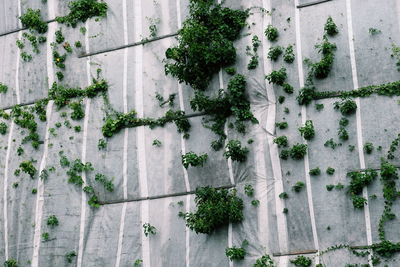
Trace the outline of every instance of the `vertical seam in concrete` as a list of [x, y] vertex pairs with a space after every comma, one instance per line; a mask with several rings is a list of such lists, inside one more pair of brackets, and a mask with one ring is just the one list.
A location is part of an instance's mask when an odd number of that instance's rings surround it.
[[[140, 195], [144, 197], [148, 196], [147, 172], [146, 167], [145, 133], [144, 131], [144, 127], [137, 127], [137, 146], [138, 148], [137, 152], [139, 173]], [[135, 104], [139, 119], [140, 118], [144, 117], [143, 96], [143, 46], [136, 46], [136, 58], [135, 75], [136, 79], [135, 84], [135, 95], [136, 93]], [[142, 32], [142, 0], [136, 0], [134, 6], [136, 7], [134, 11], [135, 19], [135, 40], [140, 39]], [[143, 231], [141, 231], [142, 252], [143, 264], [144, 267], [148, 267], [151, 265], [150, 260], [150, 248], [149, 239], [145, 235]], [[149, 222], [149, 201], [146, 200], [141, 202], [141, 224]]]
[[[317, 251], [319, 251], [319, 243], [317, 231], [316, 227], [316, 223], [314, 209], [312, 193], [312, 189], [310, 177], [309, 172], [309, 157], [308, 152], [304, 158], [304, 162], [306, 185], [307, 194], [309, 209], [310, 217], [313, 236], [314, 245]], [[300, 32], [301, 27], [300, 20], [300, 10], [296, 7], [298, 4], [298, 0], [294, 0], [295, 4], [294, 9], [295, 7], [296, 38], [297, 56], [298, 68], [299, 84], [301, 88], [304, 87], [304, 74], [302, 56], [301, 31]], [[307, 119], [307, 111], [306, 106], [302, 105], [301, 109], [302, 123], [304, 124]], [[319, 255], [317, 252], [316, 262], [318, 265], [319, 261]], [[308, 145], [307, 141], [305, 139], [304, 142]]]
[[[6, 261], [9, 257], [8, 230], [8, 193], [7, 195], [8, 183], [9, 161], [11, 149], [12, 139], [12, 134], [15, 126], [12, 120], [9, 133], [5, 163], [4, 184], [3, 206], [4, 224], [4, 237], [5, 246], [4, 248]], [[17, 100], [17, 104], [20, 104], [19, 79], [20, 52], [17, 48], [16, 61], [16, 66], [15, 87]], [[19, 0], [17, 1], [18, 9], [18, 16], [21, 17], [21, 1]], [[22, 31], [19, 31], [18, 36], [19, 40], [22, 36]], [[21, 28], [21, 23], [19, 19], [18, 24]]]
[[[81, 191], [81, 211], [80, 226], [79, 243], [77, 263], [77, 267], [82, 267], [84, 245], [84, 241], [86, 218], [86, 213], [87, 197], [85, 192]], [[86, 153], [88, 130], [88, 125], [90, 116], [90, 112], [91, 98], [86, 98], [85, 113], [83, 132], [81, 161], [84, 163], [86, 162]], [[89, 53], [89, 24], [87, 21], [85, 24], [87, 31], [85, 35], [85, 43], [86, 53]], [[92, 58], [88, 57], [86, 62], [86, 66], [87, 78], [88, 86], [91, 83], [90, 64], [91, 59]], [[85, 171], [82, 175], [83, 183], [87, 184], [86, 174]]]
[[[125, 127], [124, 132], [123, 157], [123, 199], [126, 200], [128, 196], [127, 183], [128, 176], [127, 173], [127, 161], [128, 147], [129, 129]], [[124, 233], [126, 212], [127, 206], [127, 202], [124, 202], [122, 208], [119, 231], [118, 240], [116, 262], [116, 267], [119, 267], [120, 265], [122, 253], [123, 233]], [[123, 68], [123, 109], [124, 113], [128, 113], [127, 94], [127, 75], [128, 53], [128, 49], [126, 48], [124, 49]], [[126, 0], [123, 0], [122, 6], [123, 18], [124, 45], [128, 44], [127, 6]]]
[[[33, 267], [39, 266], [39, 256], [41, 232], [41, 228], [43, 215], [44, 197], [44, 182], [42, 179], [38, 179], [37, 187], [38, 191], [36, 198], [35, 223], [33, 246], [33, 253], [31, 265]], [[56, 22], [54, 22], [49, 24], [48, 32], [47, 37], [47, 66], [48, 84], [48, 88], [50, 88], [54, 82], [54, 71], [52, 59], [52, 48], [50, 44], [53, 42]], [[39, 174], [45, 169], [47, 156], [48, 156], [48, 149], [49, 135], [50, 121], [53, 104], [53, 100], [50, 100], [47, 106], [46, 115], [47, 122], [46, 127], [45, 137], [44, 144], [44, 150], [42, 158], [39, 169]], [[54, 0], [50, 0], [48, 3], [48, 9], [49, 17], [54, 17], [55, 12], [54, 5]]]
[[[352, 15], [351, 0], [346, 0], [347, 21], [350, 56], [351, 65], [353, 81], [353, 88], [355, 89], [359, 88], [358, 76], [356, 63], [354, 41], [354, 37]], [[361, 106], [360, 97], [355, 99], [357, 106], [356, 116], [357, 138], [358, 150], [359, 156], [360, 168], [365, 169], [365, 160], [363, 150], [362, 122], [361, 115]], [[364, 213], [366, 228], [367, 241], [367, 245], [372, 245], [372, 236], [370, 215], [369, 206], [368, 195], [368, 191], [365, 186], [363, 189], [363, 197], [367, 200], [367, 204], [364, 208]], [[370, 254], [369, 256], [369, 263], [372, 267], [372, 259]]]
[[[279, 198], [280, 192], [283, 192], [283, 186], [282, 173], [277, 145], [273, 143], [273, 137], [269, 134], [267, 134], [267, 138], [272, 169], [274, 179], [275, 203], [275, 210], [277, 221], [278, 242], [280, 251], [288, 252], [288, 241], [287, 220], [282, 211], [285, 204], [283, 200]], [[267, 121], [264, 127], [267, 133], [275, 133], [276, 107], [276, 101], [273, 87], [269, 85], [265, 79], [265, 84], [267, 96], [269, 103], [267, 113]], [[263, 22], [263, 30], [271, 23], [271, 16], [264, 14]], [[265, 35], [263, 33], [262, 44], [264, 51], [264, 55], [268, 54], [267, 43]], [[271, 10], [271, 4], [270, 0], [263, 0], [263, 8], [266, 10]], [[266, 61], [268, 60], [264, 60], [264, 71], [273, 69], [272, 68], [271, 64]]]

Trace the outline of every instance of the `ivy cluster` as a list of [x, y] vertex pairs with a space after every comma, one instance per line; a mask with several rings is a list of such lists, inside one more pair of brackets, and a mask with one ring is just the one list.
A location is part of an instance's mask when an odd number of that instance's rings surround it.
[[299, 128], [299, 131], [302, 137], [303, 136], [305, 140], [310, 140], [315, 136], [315, 132], [314, 128], [313, 123], [311, 120], [307, 120], [304, 126]]
[[58, 22], [64, 24], [68, 26], [76, 27], [78, 23], [85, 23], [89, 19], [93, 17], [97, 17], [101, 18], [106, 17], [107, 13], [108, 6], [106, 2], [100, 2], [96, 0], [76, 0], [68, 3], [69, 13], [65, 16], [57, 17], [56, 20]]
[[47, 32], [48, 28], [48, 26], [46, 22], [44, 22], [41, 16], [41, 13], [39, 9], [35, 10], [30, 8], [28, 8], [26, 13], [25, 13], [19, 18], [22, 24], [22, 25], [30, 30], [35, 31], [40, 34], [43, 34]]
[[197, 233], [210, 234], [219, 228], [227, 225], [230, 223], [236, 223], [240, 222], [244, 219], [242, 211], [244, 206], [243, 205], [243, 200], [236, 196], [236, 190], [219, 189], [208, 187], [201, 187], [196, 189], [196, 194], [195, 201], [197, 209], [195, 212], [184, 213], [183, 216], [186, 221], [186, 225]]
[[193, 152], [189, 152], [184, 155], [181, 156], [183, 165], [186, 169], [190, 166], [196, 167], [197, 166], [203, 166], [203, 164], [207, 161], [208, 155], [206, 154], [199, 155], [199, 156]]
[[243, 162], [246, 161], [249, 150], [248, 148], [244, 147], [241, 146], [241, 142], [238, 140], [231, 140], [227, 143], [226, 147], [226, 151], [224, 152], [224, 156], [228, 159], [229, 157], [233, 161]]
[[372, 183], [377, 176], [377, 172], [375, 170], [369, 169], [362, 172], [350, 172], [346, 175], [350, 178], [350, 184], [348, 187], [348, 191], [351, 197], [353, 202], [353, 206], [356, 208], [363, 208], [365, 203], [366, 203], [366, 199], [361, 196], [364, 187], [365, 187]]
[[236, 63], [236, 50], [233, 43], [239, 36], [241, 30], [246, 24], [246, 20], [249, 14], [248, 11], [236, 10], [225, 8], [211, 0], [200, 1], [196, 0], [190, 0], [189, 6], [190, 10], [189, 15], [178, 35], [178, 45], [167, 49], [166, 56], [165, 72], [177, 78], [181, 82], [185, 82], [195, 89], [200, 90], [205, 90], [208, 86], [214, 74], [218, 73], [220, 69]]
[[275, 267], [275, 264], [272, 258], [267, 254], [265, 255], [264, 255], [260, 258], [256, 260], [256, 263], [252, 266], [255, 267]]
[[277, 40], [279, 36], [279, 33], [276, 27], [271, 26], [273, 25], [268, 25], [265, 31], [265, 35], [269, 41], [273, 42]]
[[251, 49], [248, 45], [246, 48], [246, 54], [250, 56], [251, 56], [250, 62], [249, 62], [247, 67], [249, 71], [250, 70], [254, 69], [258, 66], [259, 62], [258, 58], [259, 58], [257, 53], [258, 49], [261, 44], [261, 42], [258, 37], [259, 36], [253, 36], [252, 41], [252, 47]]
[[313, 261], [309, 258], [304, 256], [299, 256], [294, 259], [295, 260], [291, 260], [289, 261], [295, 265], [295, 266], [306, 267], [311, 266], [312, 262]]
[[244, 248], [240, 248], [233, 246], [234, 247], [226, 248], [225, 253], [227, 257], [228, 257], [230, 261], [237, 260], [243, 260], [246, 254], [246, 250]]

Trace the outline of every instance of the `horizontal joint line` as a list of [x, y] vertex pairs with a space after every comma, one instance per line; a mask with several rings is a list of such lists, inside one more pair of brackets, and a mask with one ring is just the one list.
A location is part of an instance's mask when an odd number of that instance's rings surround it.
[[333, 1], [331, 0], [319, 0], [317, 1], [316, 1], [304, 4], [298, 5], [297, 8], [300, 8], [298, 9], [311, 6], [323, 3], [330, 1]]

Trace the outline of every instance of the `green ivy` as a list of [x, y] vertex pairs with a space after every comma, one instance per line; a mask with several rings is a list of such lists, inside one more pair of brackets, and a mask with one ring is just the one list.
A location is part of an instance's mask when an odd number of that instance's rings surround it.
[[75, 0], [68, 3], [69, 12], [66, 16], [56, 17], [56, 21], [60, 23], [66, 24], [68, 26], [76, 27], [78, 23], [85, 23], [89, 19], [93, 17], [97, 17], [101, 18], [106, 17], [107, 13], [108, 6], [106, 2], [99, 2], [96, 0]]
[[312, 262], [313, 261], [309, 258], [304, 256], [299, 256], [294, 259], [295, 260], [291, 260], [289, 261], [295, 265], [295, 266], [306, 267], [311, 266]]
[[248, 148], [244, 147], [241, 146], [241, 142], [237, 140], [231, 140], [227, 143], [226, 147], [226, 151], [224, 152], [224, 156], [228, 159], [229, 157], [233, 161], [243, 162], [246, 161], [248, 152], [249, 152]]
[[214, 74], [218, 73], [221, 68], [227, 67], [235, 63], [236, 59], [236, 50], [233, 43], [239, 36], [242, 29], [246, 24], [246, 20], [249, 15], [248, 11], [235, 10], [216, 4], [214, 0], [208, 0], [202, 1], [194, 0], [190, 0], [189, 9], [189, 15], [178, 35], [178, 45], [168, 48], [166, 52], [166, 57], [165, 72], [177, 78], [180, 82], [184, 82], [190, 85], [195, 89], [200, 90], [205, 90], [208, 86]]
[[199, 156], [193, 152], [189, 152], [184, 155], [181, 156], [183, 165], [186, 169], [190, 166], [196, 167], [197, 166], [203, 166], [203, 164], [207, 161], [208, 155], [206, 154], [199, 155]]
[[41, 13], [39, 9], [35, 10], [30, 8], [28, 8], [26, 13], [21, 16], [20, 20], [23, 26], [29, 29], [37, 32], [40, 34], [46, 33], [48, 29], [48, 27], [47, 23], [42, 20]]
[[236, 223], [240, 222], [244, 219], [242, 211], [243, 211], [243, 203], [242, 199], [238, 198], [235, 190], [219, 189], [208, 187], [201, 187], [196, 189], [196, 194], [195, 201], [197, 209], [196, 211], [182, 214], [186, 221], [186, 225], [197, 233], [210, 234], [222, 226], [226, 226], [230, 223]]
[[304, 157], [307, 153], [307, 148], [308, 148], [306, 144], [295, 144], [297, 145], [293, 145], [289, 152], [291, 158], [295, 160], [299, 160], [304, 158]]
[[277, 40], [279, 36], [279, 32], [278, 32], [277, 28], [273, 27], [272, 25], [268, 25], [265, 31], [265, 35], [269, 41], [273, 42]]
[[230, 261], [237, 260], [243, 260], [246, 254], [246, 250], [244, 248], [240, 248], [233, 246], [235, 247], [226, 248], [225, 253], [227, 257], [228, 257]]
[[299, 128], [299, 131], [302, 137], [303, 136], [305, 140], [310, 140], [315, 136], [315, 132], [314, 128], [313, 123], [311, 120], [306, 120], [306, 121], [304, 126]]

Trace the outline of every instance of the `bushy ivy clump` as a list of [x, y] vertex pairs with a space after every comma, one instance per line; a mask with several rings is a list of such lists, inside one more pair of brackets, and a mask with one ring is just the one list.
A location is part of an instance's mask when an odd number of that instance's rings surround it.
[[255, 267], [275, 267], [275, 264], [272, 258], [267, 254], [265, 255], [264, 255], [260, 258], [256, 260], [256, 263], [252, 266]]
[[236, 190], [219, 189], [208, 187], [196, 188], [196, 195], [195, 200], [197, 211], [183, 214], [186, 221], [186, 225], [197, 233], [211, 234], [220, 227], [228, 225], [230, 223], [236, 223], [240, 222], [244, 219], [243, 212], [243, 200], [236, 196]]
[[307, 120], [305, 123], [305, 125], [299, 128], [299, 129], [300, 134], [305, 138], [303, 139], [310, 140], [315, 136], [315, 132], [314, 128], [313, 123], [311, 120]]
[[311, 266], [312, 262], [313, 261], [309, 258], [304, 256], [299, 256], [294, 259], [295, 260], [290, 260], [290, 262], [294, 264], [296, 266], [302, 267], [306, 267]]
[[248, 148], [244, 147], [241, 146], [241, 142], [237, 140], [231, 140], [227, 143], [226, 148], [227, 149], [224, 153], [224, 156], [228, 159], [229, 157], [233, 161], [243, 162], [246, 161], [248, 152], [249, 152]]
[[364, 187], [368, 186], [370, 184], [374, 181], [377, 176], [377, 172], [375, 170], [369, 169], [362, 172], [351, 172], [346, 175], [351, 179], [350, 184], [348, 187], [348, 191], [350, 194], [353, 202], [353, 206], [356, 208], [363, 208], [366, 202], [366, 199], [361, 196]]
[[76, 0], [68, 3], [68, 8], [70, 9], [69, 13], [65, 16], [57, 17], [56, 20], [57, 22], [62, 23], [68, 26], [76, 27], [78, 23], [84, 23], [89, 19], [93, 17], [106, 17], [107, 13], [108, 6], [106, 2], [94, 0]]
[[48, 26], [46, 22], [44, 22], [41, 16], [41, 13], [39, 9], [35, 10], [30, 8], [28, 8], [26, 13], [23, 14], [20, 18], [20, 20], [23, 26], [33, 31], [35, 31], [40, 34], [46, 33], [48, 29]]
[[221, 68], [227, 67], [235, 63], [236, 59], [236, 50], [233, 43], [239, 36], [241, 30], [246, 24], [246, 20], [249, 15], [249, 11], [235, 10], [227, 8], [215, 3], [215, 0], [190, 0], [190, 11], [188, 19], [184, 22], [183, 27], [178, 34], [178, 45], [167, 49], [166, 56], [165, 72], [177, 78], [180, 82], [184, 82], [199, 90], [205, 90], [208, 86], [214, 74], [218, 73]]
[[203, 164], [207, 161], [208, 155], [206, 154], [198, 155], [193, 152], [189, 152], [184, 155], [180, 156], [182, 157], [182, 162], [183, 166], [187, 169], [190, 166], [196, 167], [197, 166], [203, 166]]

